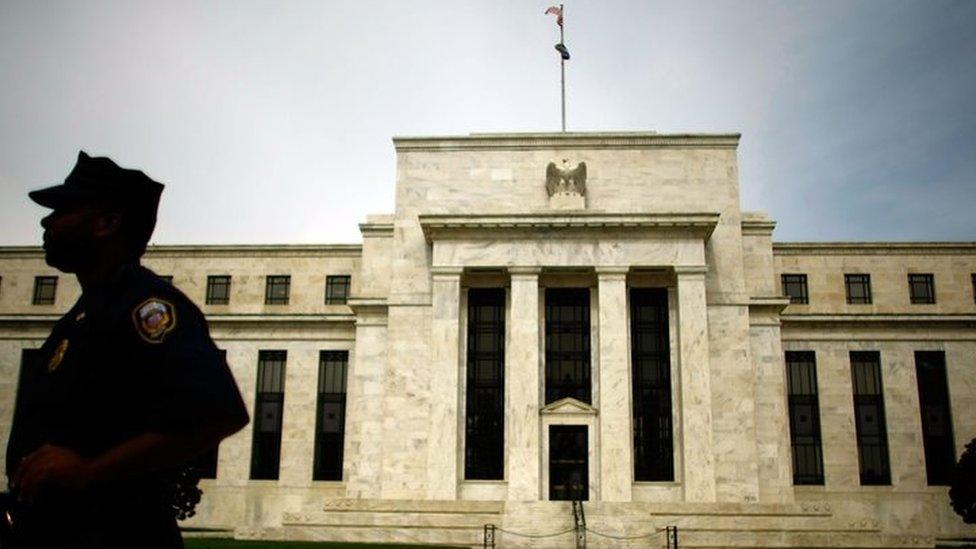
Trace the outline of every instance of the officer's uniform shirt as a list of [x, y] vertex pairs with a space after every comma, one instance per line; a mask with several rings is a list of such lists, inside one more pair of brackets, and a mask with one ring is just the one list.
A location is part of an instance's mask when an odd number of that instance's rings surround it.
[[[208, 421], [246, 421], [247, 415], [241, 396], [224, 360], [209, 335], [203, 313], [175, 287], [139, 265], [124, 267], [111, 284], [95, 292], [85, 294], [58, 322], [39, 352], [40, 360], [24, 364], [7, 455], [7, 472], [11, 475], [22, 458], [44, 444], [63, 445], [91, 458], [141, 433], [178, 431]], [[72, 544], [96, 547], [147, 547], [149, 532], [160, 540], [159, 548], [181, 546], [166, 490], [161, 488], [161, 475], [156, 475], [97, 488], [90, 494], [65, 494], [49, 498], [44, 508], [29, 509], [27, 521], [37, 527], [39, 535], [68, 534]], [[81, 538], [71, 539], [73, 527]], [[127, 540], [129, 533], [139, 538]]]

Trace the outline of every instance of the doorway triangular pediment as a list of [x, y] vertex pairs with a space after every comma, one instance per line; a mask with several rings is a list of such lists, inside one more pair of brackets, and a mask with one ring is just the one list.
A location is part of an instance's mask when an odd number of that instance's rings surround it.
[[553, 402], [544, 407], [540, 411], [540, 415], [597, 415], [598, 410], [588, 404], [571, 397], [566, 397]]

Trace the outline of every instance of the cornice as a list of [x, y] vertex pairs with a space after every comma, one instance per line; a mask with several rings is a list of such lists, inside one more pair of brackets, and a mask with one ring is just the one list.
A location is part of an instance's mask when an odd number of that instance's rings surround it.
[[417, 217], [428, 241], [458, 238], [470, 238], [474, 239], [497, 238], [499, 234], [525, 236], [539, 235], [543, 231], [580, 231], [589, 232], [611, 230], [623, 232], [642, 232], [662, 230], [675, 230], [688, 232], [707, 241], [720, 218], [718, 213], [605, 213], [584, 213], [568, 214], [564, 212], [540, 212], [520, 214], [495, 214], [473, 215], [468, 214], [446, 215], [421, 214]]
[[897, 325], [904, 327], [911, 325], [946, 326], [954, 326], [959, 325], [976, 328], [976, 314], [913, 314], [883, 313], [881, 314], [782, 314], [780, 318], [783, 325], [824, 325], [839, 326], [844, 325], [859, 326], [886, 325], [890, 326]]
[[503, 150], [578, 149], [598, 150], [603, 149], [630, 149], [675, 147], [736, 149], [741, 135], [737, 133], [717, 134], [659, 134], [652, 132], [563, 132], [559, 133], [473, 133], [466, 136], [402, 136], [392, 138], [396, 152], [430, 151]]
[[359, 227], [361, 234], [365, 237], [392, 237], [394, 233], [394, 223], [391, 222], [373, 223], [366, 222], [368, 223], [360, 223]]
[[[183, 257], [238, 257], [242, 258], [261, 257], [362, 257], [362, 244], [247, 244], [245, 245], [154, 245], [148, 247], [144, 259]], [[44, 254], [43, 248], [39, 246], [0, 246], [0, 259], [20, 258], [25, 259], [43, 259]]]
[[776, 296], [751, 296], [748, 304], [751, 309], [759, 311], [767, 311], [776, 313], [780, 313], [790, 304], [790, 300], [788, 297]]
[[808, 255], [816, 256], [825, 255], [976, 255], [976, 242], [787, 242], [773, 242], [773, 254], [779, 256], [793, 255], [797, 256]]
[[741, 223], [741, 230], [743, 235], [767, 236], [771, 236], [776, 226], [776, 222], [768, 219], [761, 220], [757, 219], [744, 219]]

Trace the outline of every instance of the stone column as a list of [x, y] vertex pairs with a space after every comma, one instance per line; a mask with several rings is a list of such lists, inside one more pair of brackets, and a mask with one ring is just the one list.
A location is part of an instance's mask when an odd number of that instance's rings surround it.
[[627, 267], [598, 267], [599, 317], [599, 377], [600, 481], [602, 488], [601, 499], [605, 501], [631, 501], [633, 472], [632, 431], [632, 383], [628, 357], [630, 346], [627, 309], [626, 280]]
[[683, 482], [686, 501], [702, 502], [715, 501], [715, 483], [712, 426], [708, 323], [705, 288], [706, 266], [675, 267], [678, 299], [678, 333], [681, 397], [681, 410], [683, 451]]
[[539, 268], [519, 268], [513, 267], [509, 269], [511, 275], [510, 308], [505, 370], [506, 442], [507, 453], [506, 474], [508, 482], [508, 500], [535, 501], [540, 498], [540, 425], [539, 406], [540, 402], [539, 311]]
[[457, 500], [458, 481], [459, 383], [460, 355], [459, 351], [460, 319], [460, 277], [463, 269], [457, 267], [443, 268], [434, 267], [432, 271], [432, 309], [430, 351], [431, 355], [430, 410], [428, 437], [427, 482], [427, 494], [430, 499]]

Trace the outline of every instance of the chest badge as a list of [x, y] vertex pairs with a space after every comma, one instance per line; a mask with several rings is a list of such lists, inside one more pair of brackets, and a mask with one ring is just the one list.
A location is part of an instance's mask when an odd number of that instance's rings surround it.
[[58, 368], [64, 357], [69, 346], [69, 340], [67, 339], [62, 340], [54, 351], [47, 365], [47, 372], [53, 372]]
[[150, 298], [139, 305], [134, 309], [132, 314], [137, 332], [141, 338], [150, 343], [161, 343], [165, 337], [176, 325], [176, 317], [175, 310], [172, 304], [159, 298]]

